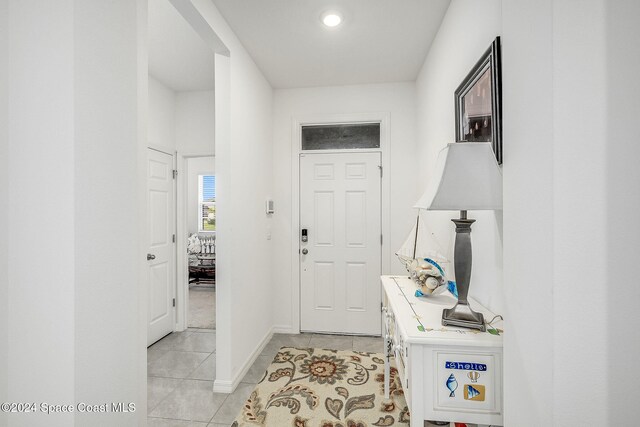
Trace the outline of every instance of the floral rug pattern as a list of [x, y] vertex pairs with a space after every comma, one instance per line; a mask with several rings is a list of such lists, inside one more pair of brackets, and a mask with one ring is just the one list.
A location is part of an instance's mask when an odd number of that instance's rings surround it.
[[262, 379], [248, 398], [232, 427], [357, 427], [409, 425], [409, 413], [396, 369], [391, 367], [390, 399], [384, 399], [384, 356], [379, 353], [371, 353], [310, 348], [282, 347]]

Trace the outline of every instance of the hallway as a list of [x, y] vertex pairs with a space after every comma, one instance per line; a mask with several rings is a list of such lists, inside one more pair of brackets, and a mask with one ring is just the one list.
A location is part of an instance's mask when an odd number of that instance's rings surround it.
[[374, 351], [383, 352], [382, 338], [311, 334], [289, 335], [275, 334], [243, 379], [233, 394], [213, 393], [213, 380], [215, 376], [215, 330], [189, 329], [183, 332], [173, 333], [148, 348], [148, 427], [226, 427], [230, 425], [255, 386], [262, 378], [266, 369], [280, 348], [284, 346], [332, 348], [339, 350]]

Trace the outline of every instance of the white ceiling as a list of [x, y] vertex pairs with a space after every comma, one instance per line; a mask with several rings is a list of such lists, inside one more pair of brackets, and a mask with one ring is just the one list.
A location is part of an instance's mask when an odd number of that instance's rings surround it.
[[214, 86], [214, 58], [211, 50], [168, 0], [149, 0], [148, 23], [149, 51], [149, 74], [174, 91], [212, 90]]
[[[283, 88], [411, 81], [415, 80], [451, 0], [212, 0], [274, 88]], [[327, 28], [320, 22], [320, 16], [328, 10], [337, 10], [345, 17], [341, 25], [332, 29]]]

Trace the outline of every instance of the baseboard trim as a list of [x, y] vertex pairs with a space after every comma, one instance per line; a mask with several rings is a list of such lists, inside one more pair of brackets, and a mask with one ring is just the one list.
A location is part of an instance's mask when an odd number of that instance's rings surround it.
[[297, 329], [290, 325], [277, 325], [273, 327], [273, 333], [288, 334], [298, 334], [301, 332]]
[[217, 393], [223, 393], [228, 394], [232, 393], [234, 389], [232, 381], [220, 380], [216, 379], [215, 381], [214, 379], [213, 391]]
[[226, 393], [228, 394], [233, 392], [251, 367], [257, 358], [262, 352], [273, 336], [274, 332], [274, 327], [271, 327], [261, 341], [247, 359], [231, 380], [214, 380], [213, 391], [219, 393]]

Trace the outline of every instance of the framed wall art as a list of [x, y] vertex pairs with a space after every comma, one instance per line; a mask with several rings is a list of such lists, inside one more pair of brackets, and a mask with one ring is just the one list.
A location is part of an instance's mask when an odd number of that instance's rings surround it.
[[498, 162], [502, 165], [502, 120], [501, 97], [501, 68], [500, 37], [496, 37], [492, 43], [455, 91], [455, 132], [456, 142], [491, 142]]

